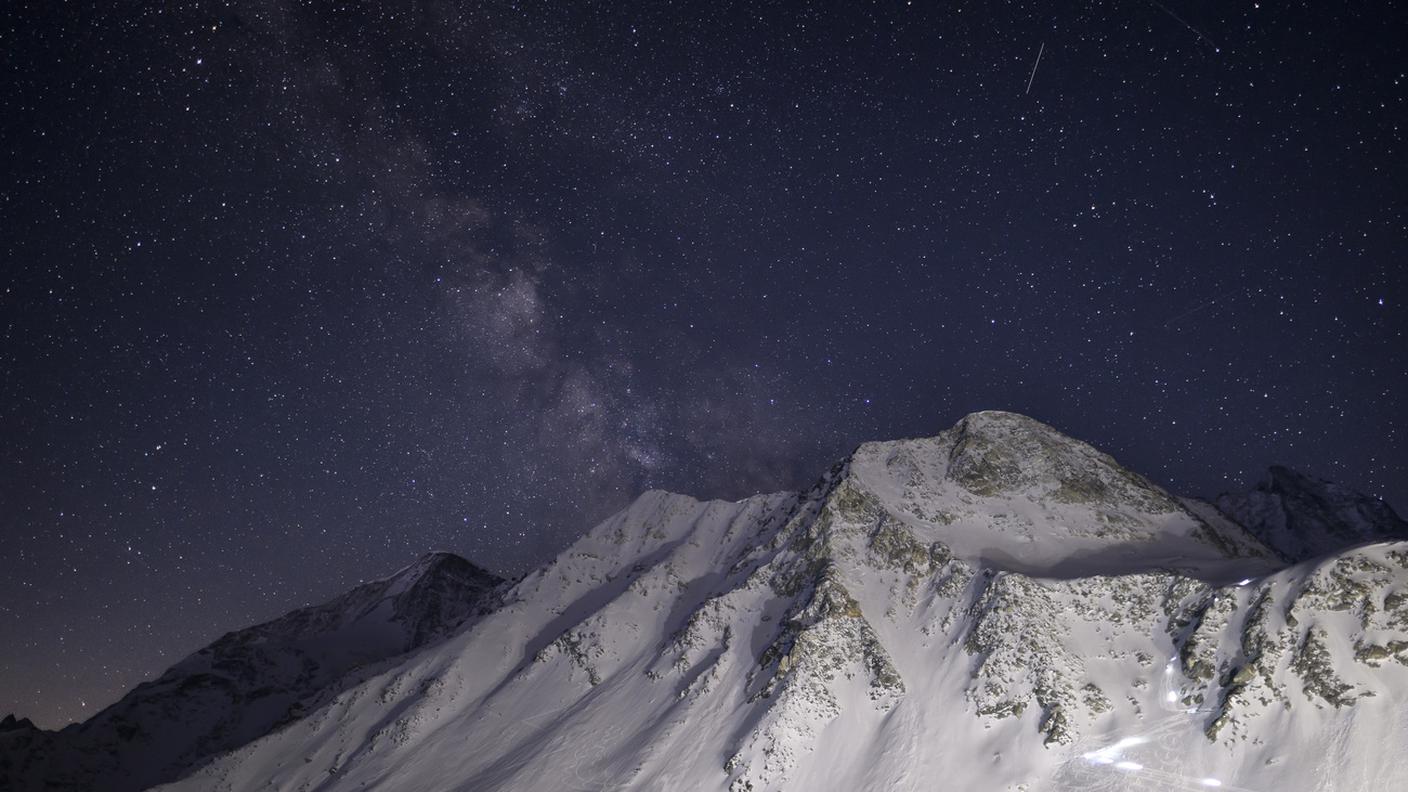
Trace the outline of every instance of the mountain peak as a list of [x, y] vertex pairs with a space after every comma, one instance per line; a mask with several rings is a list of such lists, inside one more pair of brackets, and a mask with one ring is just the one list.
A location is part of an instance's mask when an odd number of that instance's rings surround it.
[[971, 427], [994, 426], [1021, 427], [1053, 431], [1057, 431], [1048, 425], [1026, 414], [1002, 410], [980, 410], [969, 413], [959, 420], [956, 426], [967, 426]]
[[865, 499], [892, 517], [892, 525], [901, 525], [921, 544], [941, 543], [957, 556], [987, 567], [1058, 577], [1174, 569], [1210, 579], [1243, 578], [1247, 567], [1264, 568], [1261, 549], [1240, 529], [1207, 508], [1208, 516], [1118, 463], [1114, 458], [1031, 417], [1005, 411], [984, 411], [967, 415], [947, 430], [933, 437], [864, 444], [851, 456], [839, 493], [842, 501]]
[[1270, 467], [1266, 477], [1247, 493], [1225, 493], [1216, 498], [1216, 506], [1245, 527], [1287, 562], [1297, 562], [1366, 542], [1408, 538], [1408, 525], [1385, 501], [1281, 465]]
[[471, 564], [468, 560], [450, 551], [442, 550], [434, 550], [424, 553], [418, 560], [419, 562], [433, 565], [450, 564]]
[[1336, 484], [1282, 465], [1271, 465], [1267, 470], [1265, 477], [1256, 484], [1256, 489], [1269, 492], [1284, 492], [1344, 489], [1341, 485]]
[[980, 412], [966, 416], [948, 432], [955, 438], [950, 460], [950, 475], [976, 494], [990, 494], [991, 490], [1033, 485], [1042, 480], [1054, 480], [1071, 491], [1070, 495], [1102, 496], [1114, 480], [1128, 478], [1129, 474], [1109, 456], [1030, 417], [1009, 412]]
[[864, 466], [882, 457], [889, 466], [926, 468], [921, 473], [957, 484], [972, 497], [1004, 497], [1022, 494], [1032, 498], [1050, 497], [1061, 502], [1128, 502], [1131, 498], [1149, 509], [1167, 511], [1176, 508], [1165, 491], [1125, 468], [1107, 454], [1036, 419], [1017, 413], [993, 410], [970, 413], [938, 436], [863, 444], [852, 458]]
[[450, 551], [437, 550], [425, 553], [415, 561], [390, 576], [386, 580], [399, 581], [420, 581], [441, 576], [453, 576], [469, 581], [477, 580], [490, 587], [503, 583], [505, 579]]

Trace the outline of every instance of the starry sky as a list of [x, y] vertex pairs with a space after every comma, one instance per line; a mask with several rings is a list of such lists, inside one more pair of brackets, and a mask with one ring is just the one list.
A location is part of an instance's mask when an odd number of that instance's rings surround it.
[[220, 634], [326, 598], [435, 549], [451, 549], [505, 575], [527, 571], [647, 487], [727, 498], [806, 485], [860, 441], [937, 433], [973, 409], [1021, 410], [1095, 444], [1172, 489], [1195, 495], [1247, 487], [1278, 462], [1408, 505], [1408, 264], [1406, 16], [1391, 3], [1153, 2], [544, 3], [263, 2], [188, 4], [6, 3], [0, 15], [0, 706], [51, 727], [82, 719]]

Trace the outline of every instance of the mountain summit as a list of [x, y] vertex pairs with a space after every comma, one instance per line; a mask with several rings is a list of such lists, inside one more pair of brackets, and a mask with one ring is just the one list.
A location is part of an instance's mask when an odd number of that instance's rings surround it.
[[984, 567], [1054, 577], [1169, 569], [1211, 579], [1238, 579], [1250, 571], [1263, 572], [1274, 566], [1265, 547], [1245, 530], [1222, 517], [1209, 504], [1176, 498], [1096, 449], [1031, 418], [1013, 413], [988, 411], [971, 414], [937, 437], [864, 444], [849, 458], [837, 490], [871, 502], [890, 516], [888, 520], [926, 543], [939, 541], [961, 558]]
[[[170, 790], [753, 790], [1089, 789], [1094, 788], [1280, 790], [1408, 788], [1408, 769], [1382, 748], [1408, 739], [1408, 544], [1333, 533], [1315, 540], [1324, 553], [1291, 565], [1266, 531], [1249, 529], [1210, 504], [1171, 495], [1093, 448], [1023, 415], [985, 411], [934, 437], [864, 444], [806, 490], [722, 503], [651, 490], [511, 587], [481, 589], [482, 613], [432, 634], [449, 636], [361, 670], [287, 713], [280, 728], [219, 756], [170, 786]], [[25, 756], [21, 747], [13, 731], [0, 733], [0, 755]], [[24, 783], [65, 780], [28, 773]]]

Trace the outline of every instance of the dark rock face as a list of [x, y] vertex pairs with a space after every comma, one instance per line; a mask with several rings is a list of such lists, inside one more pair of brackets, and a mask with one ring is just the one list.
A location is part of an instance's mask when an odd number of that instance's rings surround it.
[[7, 714], [0, 722], [0, 732], [6, 732], [24, 730], [35, 730], [33, 723], [27, 718], [17, 720], [13, 714]]
[[174, 780], [215, 755], [255, 740], [302, 714], [303, 702], [343, 690], [354, 670], [389, 659], [447, 637], [470, 620], [497, 607], [504, 580], [451, 553], [431, 553], [391, 577], [366, 583], [322, 605], [296, 610], [270, 622], [228, 634], [176, 664], [157, 679], [143, 684], [90, 720], [52, 733], [10, 716], [0, 723], [0, 789], [64, 789], [127, 792]]
[[1218, 508], [1246, 528], [1286, 561], [1294, 563], [1364, 543], [1408, 538], [1408, 524], [1385, 502], [1342, 486], [1277, 466], [1270, 469], [1268, 477], [1249, 492], [1241, 494], [1223, 494], [1215, 500]]

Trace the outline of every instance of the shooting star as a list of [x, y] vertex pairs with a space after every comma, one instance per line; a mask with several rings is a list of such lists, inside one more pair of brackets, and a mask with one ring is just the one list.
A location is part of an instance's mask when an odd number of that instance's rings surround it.
[[1192, 32], [1201, 40], [1214, 49], [1214, 51], [1220, 53], [1220, 47], [1213, 42], [1206, 34], [1183, 19], [1168, 7], [1158, 0], [1150, 0], [1151, 3]]
[[1219, 302], [1222, 298], [1218, 296], [1195, 305], [1191, 308], [1182, 312], [1171, 318], [1164, 323], [1163, 327], [1167, 328], [1188, 316], [1204, 309]]
[[1037, 56], [1030, 74], [1025, 93], [1029, 95], [1033, 81], [1043, 53], [1044, 53], [1044, 42], [1042, 42]]

